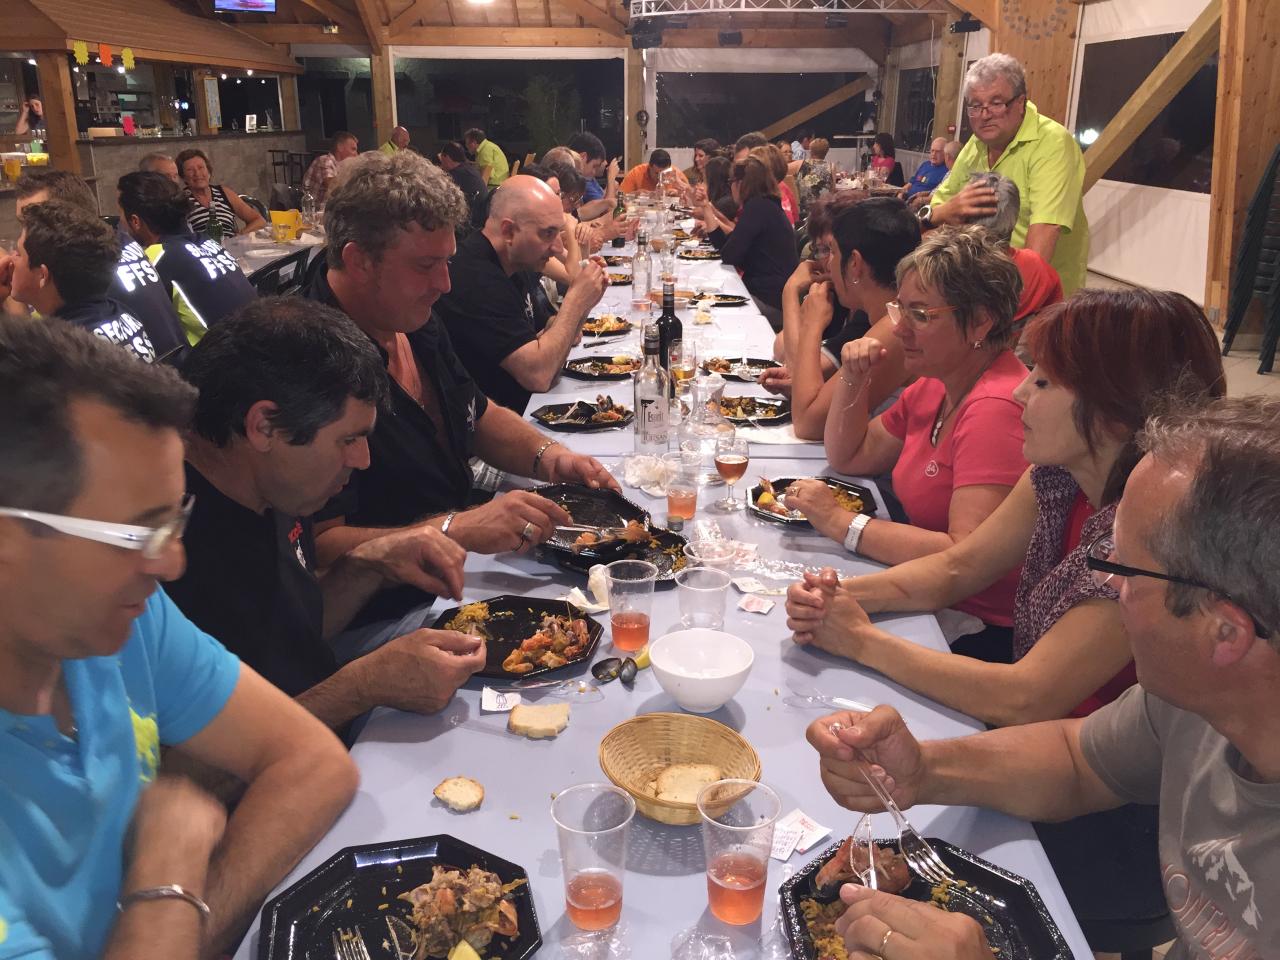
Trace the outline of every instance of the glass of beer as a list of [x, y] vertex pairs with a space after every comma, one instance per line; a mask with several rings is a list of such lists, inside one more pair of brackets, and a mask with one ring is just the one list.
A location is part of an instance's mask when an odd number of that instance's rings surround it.
[[622, 909], [627, 833], [635, 811], [635, 801], [624, 791], [607, 783], [587, 783], [571, 787], [557, 794], [551, 804], [551, 813], [557, 827], [560, 854], [565, 886], [566, 912], [571, 922], [580, 929], [590, 931], [607, 929], [617, 923]]
[[759, 919], [762, 912], [774, 826], [780, 812], [780, 799], [770, 787], [750, 780], [729, 779], [710, 784], [700, 791], [697, 802], [702, 824], [702, 832], [707, 868], [707, 882], [710, 911], [721, 921], [736, 925], [749, 924]]
[[650, 562], [639, 560], [620, 560], [606, 565], [606, 575], [610, 605], [610, 621], [613, 644], [621, 651], [638, 651], [647, 644], [649, 639], [650, 615], [658, 568]]
[[743, 508], [743, 501], [736, 499], [733, 494], [733, 486], [745, 475], [749, 461], [749, 444], [746, 439], [726, 436], [716, 440], [715, 463], [717, 471], [728, 486], [727, 497], [715, 504], [716, 508], [724, 512], [732, 512]]

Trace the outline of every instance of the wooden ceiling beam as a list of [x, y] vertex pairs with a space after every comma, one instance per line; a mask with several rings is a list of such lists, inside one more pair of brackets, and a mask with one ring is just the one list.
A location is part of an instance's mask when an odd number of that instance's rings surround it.
[[804, 124], [828, 110], [864, 92], [872, 86], [873, 82], [870, 77], [863, 76], [806, 105], [782, 118], [759, 129], [763, 135], [771, 139]]
[[368, 42], [363, 30], [353, 31], [341, 27], [338, 33], [323, 33], [324, 23], [304, 23], [294, 24], [278, 23], [276, 24], [239, 24], [236, 29], [263, 42], [274, 44], [311, 43], [326, 44], [341, 44], [351, 46], [365, 46]]
[[406, 10], [392, 19], [388, 29], [388, 35], [394, 37], [398, 34], [422, 21], [442, 4], [445, 0], [414, 0]]
[[338, 6], [330, 0], [299, 0], [303, 3], [327, 17], [332, 22], [355, 33], [364, 33], [364, 27], [359, 17], [354, 17], [346, 10]]
[[356, 5], [362, 26], [368, 38], [371, 49], [376, 55], [382, 52], [385, 27], [381, 20], [381, 16], [376, 7], [373, 0], [355, 0]]
[[554, 0], [567, 11], [581, 18], [587, 26], [592, 26], [619, 37], [625, 36], [625, 27], [610, 14], [593, 3], [589, 0]]
[[901, 26], [893, 25], [890, 40], [890, 47], [896, 48], [921, 41], [941, 37], [946, 26], [946, 18], [941, 15], [910, 15], [905, 18], [908, 22]]
[[594, 27], [566, 28], [477, 26], [473, 27], [453, 27], [430, 26], [409, 28], [388, 39], [392, 44], [408, 46], [504, 46], [587, 47], [622, 48], [629, 45], [625, 39]]

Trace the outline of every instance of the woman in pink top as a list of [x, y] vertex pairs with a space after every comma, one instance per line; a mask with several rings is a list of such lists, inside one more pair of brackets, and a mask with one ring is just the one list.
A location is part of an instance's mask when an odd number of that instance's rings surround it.
[[[973, 227], [936, 229], [897, 266], [899, 300], [886, 305], [905, 359], [906, 374], [918, 378], [882, 416], [869, 419], [866, 384], [889, 353], [878, 339], [868, 337], [846, 344], [823, 440], [831, 467], [841, 473], [871, 477], [892, 469], [894, 491], [911, 523], [868, 519], [841, 509], [823, 482], [799, 482], [788, 502], [805, 513], [817, 529], [852, 551], [890, 565], [944, 551], [965, 538], [1002, 503], [1026, 468], [1020, 410], [1012, 395], [1027, 371], [1010, 349], [1020, 286], [1018, 270], [983, 228]], [[956, 606], [981, 621], [953, 645], [953, 650], [1005, 663], [1011, 658], [1013, 607], [1019, 571], [1016, 567], [986, 589]]]

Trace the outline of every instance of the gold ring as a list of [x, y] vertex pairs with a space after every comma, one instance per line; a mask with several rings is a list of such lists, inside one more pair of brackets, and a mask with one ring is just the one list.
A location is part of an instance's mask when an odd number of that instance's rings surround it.
[[891, 928], [886, 931], [886, 932], [877, 951], [877, 953], [883, 960], [885, 948], [891, 937], [896, 932]]

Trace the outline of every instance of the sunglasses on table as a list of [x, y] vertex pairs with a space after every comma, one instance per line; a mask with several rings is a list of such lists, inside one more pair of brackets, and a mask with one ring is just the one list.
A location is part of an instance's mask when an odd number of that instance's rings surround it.
[[140, 551], [147, 560], [158, 560], [173, 542], [181, 540], [190, 517], [195, 501], [194, 495], [189, 494], [184, 497], [177, 515], [158, 527], [121, 524], [12, 508], [0, 508], [0, 515], [23, 519], [67, 535], [110, 545], [133, 551]]
[[1086, 551], [1086, 566], [1093, 574], [1094, 581], [1100, 586], [1106, 585], [1115, 577], [1143, 577], [1205, 590], [1211, 592], [1237, 606], [1251, 618], [1257, 637], [1264, 639], [1269, 639], [1269, 632], [1253, 615], [1227, 592], [1197, 580], [1120, 564], [1112, 560], [1115, 547], [1113, 534], [1104, 533], [1092, 541]]

